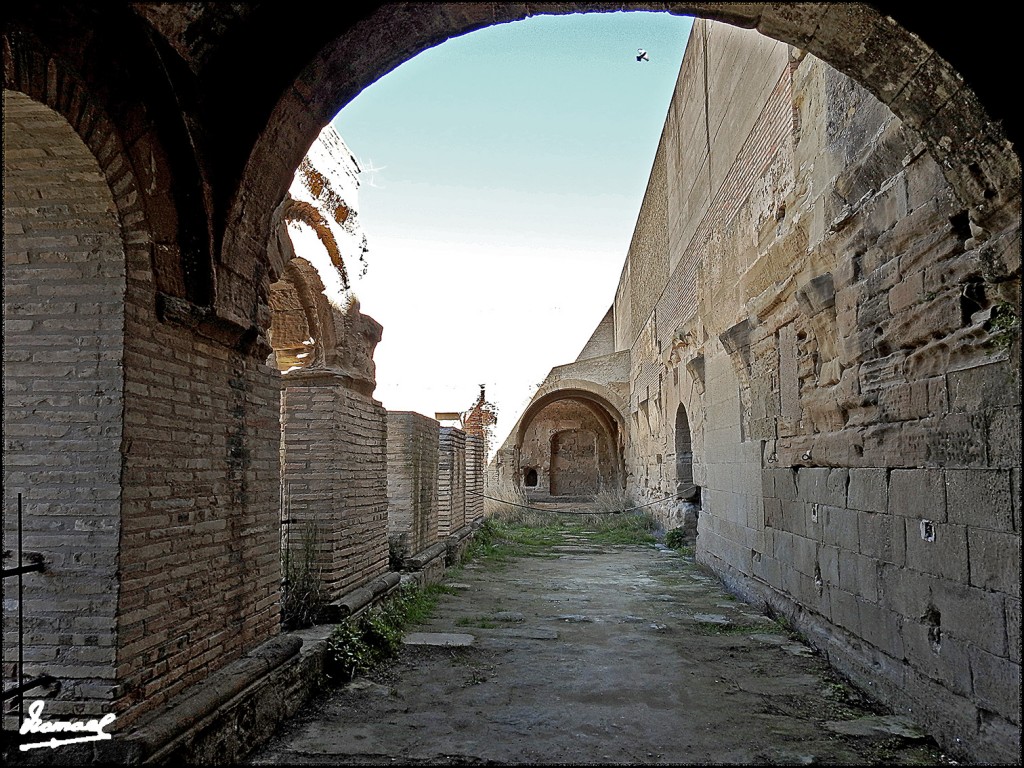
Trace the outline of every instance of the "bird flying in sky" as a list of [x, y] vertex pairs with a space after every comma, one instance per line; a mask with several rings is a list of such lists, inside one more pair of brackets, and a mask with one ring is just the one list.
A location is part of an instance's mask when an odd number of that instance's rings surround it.
[[647, 52], [643, 49], [639, 47], [636, 59], [638, 62], [643, 61], [650, 61]]

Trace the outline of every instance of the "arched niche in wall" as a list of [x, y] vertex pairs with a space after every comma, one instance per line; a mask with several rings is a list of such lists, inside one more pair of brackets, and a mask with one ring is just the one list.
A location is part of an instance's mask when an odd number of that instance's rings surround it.
[[518, 436], [519, 475], [525, 488], [535, 495], [592, 495], [604, 490], [619, 490], [624, 480], [620, 420], [613, 406], [593, 393], [574, 388], [546, 393], [532, 403], [520, 421]]
[[[26, 679], [46, 672], [61, 681], [56, 702], [47, 705], [47, 712], [62, 713], [89, 715], [109, 712], [116, 687], [110, 677], [116, 651], [119, 550], [122, 520], [122, 448], [124, 424], [126, 257], [117, 203], [97, 160], [69, 122], [55, 111], [20, 92], [5, 90], [3, 115], [4, 307], [3, 342], [4, 388], [4, 550], [17, 550], [16, 510], [18, 494], [22, 494], [24, 514], [22, 547], [42, 558], [45, 574], [25, 576], [24, 613], [32, 628], [25, 638]], [[17, 658], [15, 639], [17, 600], [4, 600], [5, 658]], [[71, 640], [84, 633], [94, 638], [90, 648]]]

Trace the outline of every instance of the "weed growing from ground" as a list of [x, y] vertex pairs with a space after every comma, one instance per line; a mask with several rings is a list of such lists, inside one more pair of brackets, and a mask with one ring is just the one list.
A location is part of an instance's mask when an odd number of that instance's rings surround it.
[[291, 542], [286, 541], [282, 551], [282, 563], [283, 583], [281, 605], [281, 623], [285, 630], [302, 629], [313, 625], [327, 601], [322, 584], [321, 571], [317, 562], [319, 543], [315, 521], [307, 521], [301, 530], [298, 546], [293, 549]]
[[484, 501], [484, 515], [488, 517], [499, 514], [506, 514], [524, 510], [528, 503], [524, 493], [517, 483], [511, 479], [507, 478], [493, 485], [488, 485]]
[[433, 612], [440, 595], [454, 593], [453, 589], [444, 585], [432, 585], [422, 589], [412, 584], [399, 589], [397, 593], [359, 615], [347, 619], [335, 626], [327, 641], [327, 649], [324, 660], [324, 672], [331, 681], [338, 683], [346, 682], [397, 654], [401, 647], [402, 639], [407, 628], [425, 622]]

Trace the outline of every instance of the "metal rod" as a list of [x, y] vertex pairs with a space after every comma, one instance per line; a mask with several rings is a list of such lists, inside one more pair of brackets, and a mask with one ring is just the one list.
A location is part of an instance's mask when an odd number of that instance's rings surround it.
[[[23, 625], [24, 619], [23, 574], [21, 570], [23, 551], [23, 512], [22, 493], [19, 492], [18, 497], [18, 584], [18, 669], [17, 681], [19, 687], [23, 685], [24, 653], [24, 630]], [[19, 696], [19, 723], [24, 723], [24, 696]]]
[[48, 674], [43, 674], [3, 692], [2, 696], [2, 700], [6, 700], [33, 688], [51, 684], [56, 682], [56, 678]]
[[37, 562], [27, 565], [23, 565], [11, 568], [4, 568], [2, 575], [4, 578], [15, 575], [31, 572], [40, 572], [44, 571], [44, 564], [41, 562]]

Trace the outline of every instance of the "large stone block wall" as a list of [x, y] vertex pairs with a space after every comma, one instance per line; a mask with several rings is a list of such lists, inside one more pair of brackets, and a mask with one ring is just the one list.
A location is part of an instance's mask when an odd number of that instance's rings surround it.
[[[659, 218], [641, 216], [616, 300], [616, 340], [631, 339], [630, 409], [626, 457], [631, 489], [649, 497], [672, 493], [675, 409], [685, 404], [693, 432], [694, 482], [703, 488], [697, 555], [739, 591], [789, 615], [842, 672], [927, 726], [950, 751], [980, 759], [1007, 760], [1020, 754], [1020, 465], [1019, 336], [1002, 329], [1019, 308], [1019, 275], [999, 271], [1020, 245], [1019, 223], [1004, 232], [979, 232], [914, 134], [863, 89], [817, 60], [746, 31], [700, 22], [694, 28], [649, 188], [654, 203], [668, 199], [668, 259], [672, 272], [646, 317], [639, 316], [653, 267], [638, 265], [657, 257]], [[627, 316], [634, 329], [626, 334], [618, 325]]]
[[466, 510], [466, 435], [462, 430], [452, 427], [441, 427], [439, 431], [438, 470], [438, 535], [441, 539], [460, 530], [467, 523]]
[[[125, 252], [111, 192], [94, 157], [63, 118], [25, 95], [4, 91], [3, 390], [3, 458], [4, 568], [12, 567], [17, 554], [17, 498], [22, 493], [24, 514], [23, 551], [42, 555], [45, 572], [24, 575], [25, 677], [48, 673], [62, 680], [60, 698], [46, 705], [53, 714], [101, 715], [117, 696], [114, 666], [117, 650], [118, 544], [121, 533], [121, 468], [124, 344]], [[16, 580], [5, 578], [3, 631], [5, 687], [12, 682], [18, 653]]]
[[291, 521], [289, 545], [294, 553], [302, 546], [302, 533], [309, 525], [315, 530], [321, 581], [328, 600], [334, 600], [388, 571], [387, 414], [379, 402], [349, 389], [345, 378], [329, 371], [298, 371], [284, 376], [281, 419], [285, 513]]
[[402, 559], [419, 554], [439, 541], [438, 528], [439, 435], [440, 425], [433, 419], [417, 413], [392, 411], [387, 413], [387, 468], [388, 538], [392, 550]]

